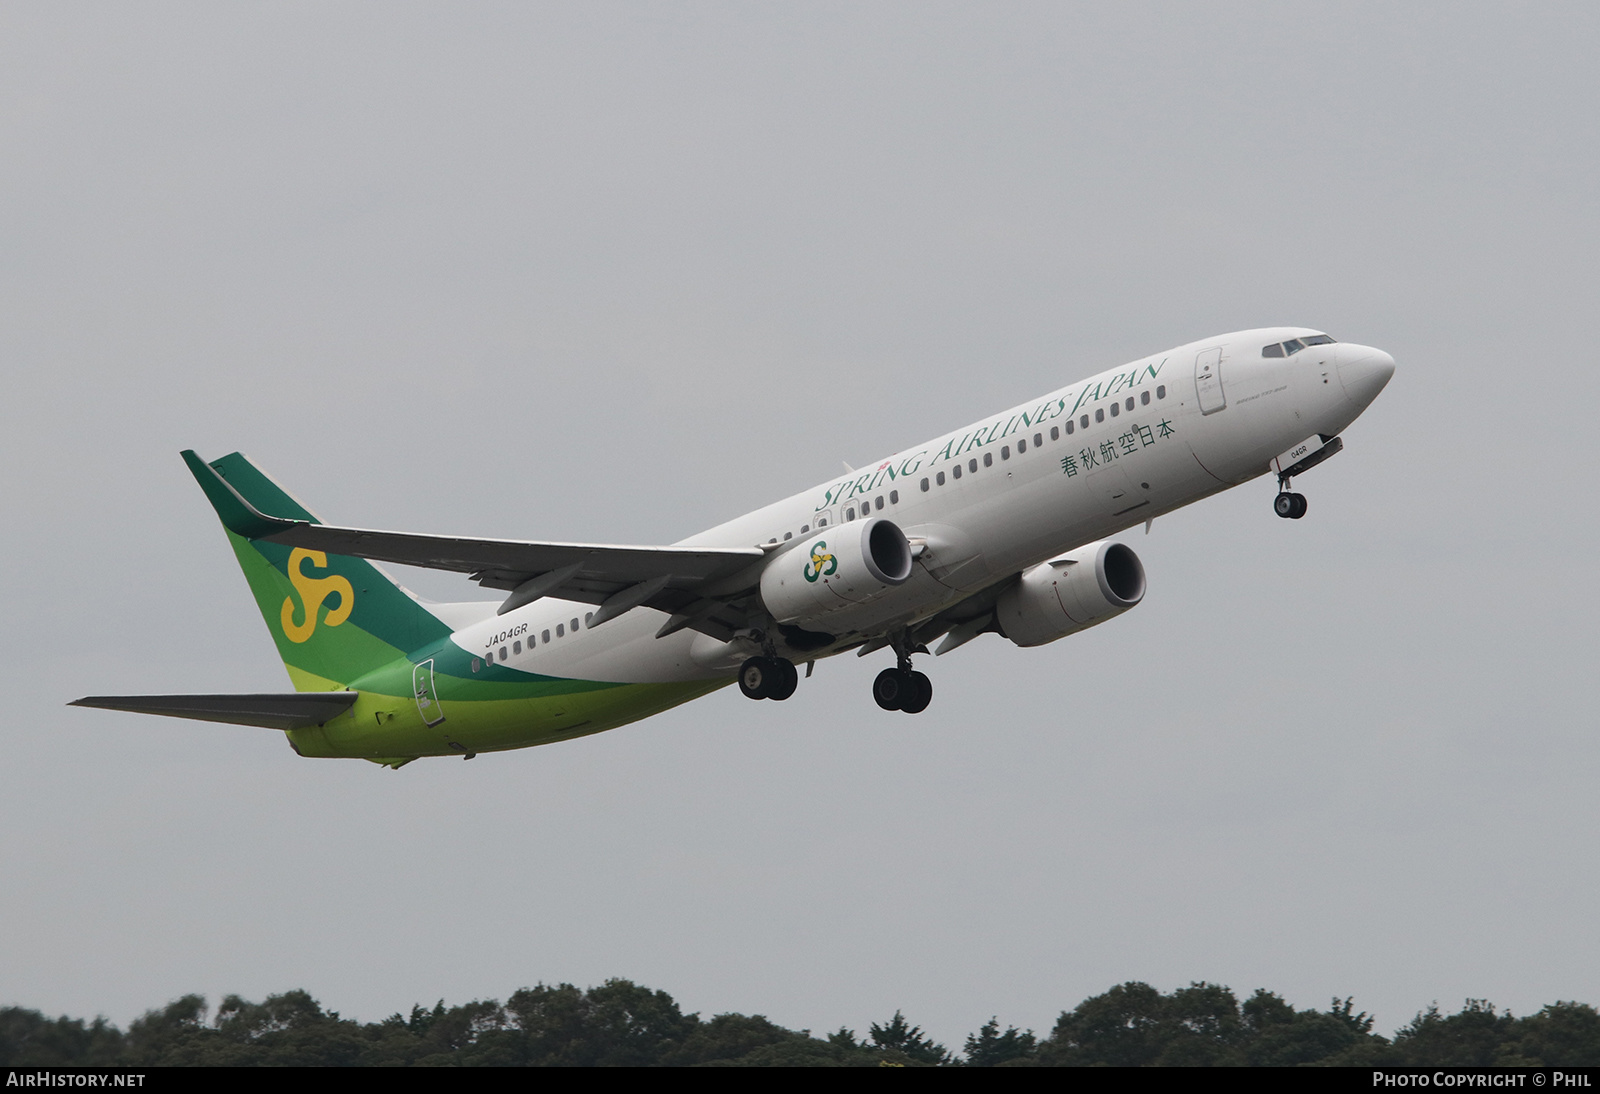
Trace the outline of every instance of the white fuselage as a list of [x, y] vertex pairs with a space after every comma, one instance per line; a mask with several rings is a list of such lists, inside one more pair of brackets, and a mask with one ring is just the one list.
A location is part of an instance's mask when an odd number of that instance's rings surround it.
[[[850, 631], [824, 650], [788, 655], [805, 661], [859, 644], [864, 634], [915, 623], [1049, 559], [1266, 473], [1273, 459], [1307, 438], [1337, 436], [1366, 408], [1394, 371], [1392, 358], [1377, 349], [1343, 342], [1309, 346], [1287, 357], [1263, 357], [1263, 346], [1317, 333], [1301, 328], [1266, 328], [1198, 341], [1098, 374], [737, 518], [681, 542], [693, 546], [767, 546], [774, 555], [812, 541], [818, 529], [844, 526], [870, 515], [892, 520], [920, 549], [912, 579], [869, 612], [851, 615]], [[453, 641], [477, 657], [489, 649], [493, 635], [524, 622], [541, 641], [509, 659], [508, 667], [555, 677], [635, 684], [724, 678], [758, 648], [750, 641], [721, 642], [689, 630], [656, 639], [666, 616], [641, 607], [590, 630], [583, 623], [593, 606], [548, 598], [457, 630]]]

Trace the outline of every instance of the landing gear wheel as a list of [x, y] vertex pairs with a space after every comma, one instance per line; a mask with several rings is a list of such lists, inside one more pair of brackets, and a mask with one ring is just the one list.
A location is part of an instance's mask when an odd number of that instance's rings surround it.
[[738, 681], [741, 692], [749, 699], [767, 699], [782, 676], [774, 661], [761, 657], [752, 657], [744, 662], [739, 672]]
[[786, 700], [793, 695], [797, 687], [799, 678], [796, 666], [786, 659], [773, 659], [772, 663], [775, 668], [771, 685], [766, 697], [778, 701]]
[[903, 709], [904, 703], [913, 696], [914, 685], [910, 674], [898, 668], [888, 668], [879, 673], [874, 682], [872, 691], [874, 699], [881, 709], [890, 711]]
[[1277, 495], [1274, 502], [1274, 510], [1280, 518], [1299, 519], [1305, 515], [1308, 507], [1307, 501], [1304, 495], [1284, 491]]
[[899, 709], [909, 714], [920, 713], [927, 708], [931, 701], [933, 691], [930, 679], [918, 670], [907, 673], [911, 685], [909, 693]]

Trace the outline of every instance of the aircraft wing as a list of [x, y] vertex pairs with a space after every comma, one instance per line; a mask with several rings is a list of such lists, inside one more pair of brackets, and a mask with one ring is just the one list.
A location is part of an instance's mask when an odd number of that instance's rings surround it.
[[245, 538], [373, 560], [464, 573], [483, 586], [511, 593], [498, 611], [501, 615], [547, 595], [601, 606], [589, 625], [596, 626], [636, 606], [648, 606], [674, 615], [662, 634], [688, 626], [727, 640], [745, 622], [738, 603], [760, 580], [757, 565], [766, 554], [760, 547], [738, 548], [605, 545], [454, 537], [341, 527], [303, 520], [274, 517], [260, 512], [211, 466], [190, 450], [182, 455], [226, 527]]

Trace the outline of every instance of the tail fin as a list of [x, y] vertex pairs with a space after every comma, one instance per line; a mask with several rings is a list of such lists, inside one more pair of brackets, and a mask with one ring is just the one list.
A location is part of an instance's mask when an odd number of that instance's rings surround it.
[[299, 691], [327, 691], [342, 688], [371, 671], [449, 635], [450, 629], [379, 569], [363, 559], [289, 547], [251, 536], [258, 533], [229, 509], [245, 510], [207, 471], [208, 467], [258, 512], [285, 520], [322, 522], [238, 452], [205, 464], [190, 450], [182, 454], [224, 523], [227, 535], [295, 688]]

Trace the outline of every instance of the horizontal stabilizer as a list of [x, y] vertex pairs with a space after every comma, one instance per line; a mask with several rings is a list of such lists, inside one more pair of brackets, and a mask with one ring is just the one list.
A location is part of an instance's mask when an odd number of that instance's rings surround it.
[[299, 729], [322, 724], [347, 711], [356, 701], [358, 692], [335, 692], [201, 695], [100, 696], [82, 698], [67, 705], [99, 708], [286, 730]]

